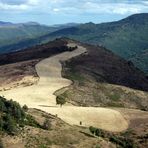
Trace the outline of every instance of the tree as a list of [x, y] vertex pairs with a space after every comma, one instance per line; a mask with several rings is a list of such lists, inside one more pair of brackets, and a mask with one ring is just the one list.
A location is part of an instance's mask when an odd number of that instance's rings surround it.
[[56, 103], [61, 105], [62, 108], [62, 105], [66, 103], [66, 101], [65, 97], [59, 96], [57, 96], [56, 99]]
[[10, 134], [14, 135], [17, 131], [16, 127], [17, 127], [16, 123], [15, 122], [13, 118], [12, 120], [12, 117], [8, 114], [7, 113], [6, 120], [6, 131]]

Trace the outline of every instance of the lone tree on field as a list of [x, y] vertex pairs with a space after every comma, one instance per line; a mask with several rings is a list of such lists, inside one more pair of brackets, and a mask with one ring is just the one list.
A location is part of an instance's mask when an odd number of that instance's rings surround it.
[[62, 105], [66, 103], [66, 101], [65, 97], [59, 96], [57, 96], [56, 99], [56, 104], [60, 104], [61, 108], [62, 106]]

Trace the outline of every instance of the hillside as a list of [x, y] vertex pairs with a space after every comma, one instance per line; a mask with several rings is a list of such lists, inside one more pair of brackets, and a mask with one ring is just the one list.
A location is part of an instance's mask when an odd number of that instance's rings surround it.
[[[117, 56], [105, 48], [84, 44], [73, 40], [65, 39], [59, 39], [49, 43], [13, 53], [1, 55], [2, 57], [0, 69], [0, 83], [3, 88], [0, 92], [0, 94], [5, 96], [8, 99], [12, 98], [17, 101], [22, 105], [27, 104], [33, 108], [37, 108], [42, 110], [33, 109], [29, 109], [26, 114], [34, 117], [31, 117], [31, 122], [36, 123], [30, 126], [25, 124], [17, 135], [11, 136], [6, 133], [4, 134], [0, 134], [0, 139], [4, 146], [8, 148], [25, 147], [29, 148], [36, 147], [52, 147], [67, 148], [72, 147], [76, 148], [91, 147], [101, 147], [105, 148], [128, 147], [134, 148], [135, 147], [143, 148], [147, 147], [147, 125], [148, 115], [146, 111], [141, 111], [138, 109], [147, 110], [147, 100], [148, 96], [147, 92], [135, 90], [137, 89], [148, 90], [147, 79], [144, 74], [134, 67], [132, 64]], [[52, 93], [57, 90], [55, 94], [64, 97], [67, 103], [61, 107], [51, 100], [57, 97]], [[30, 83], [21, 84], [20, 81], [26, 82], [22, 78], [27, 78], [28, 76], [39, 77], [41, 80], [33, 81], [31, 85]], [[11, 86], [10, 82], [8, 82], [9, 88], [5, 89], [5, 84], [9, 79], [12, 82], [16, 82], [16, 86]], [[75, 50], [71, 49], [72, 45], [77, 46]], [[62, 75], [70, 80], [61, 77], [62, 66], [63, 68]], [[13, 114], [11, 107], [7, 110]], [[70, 86], [60, 90], [57, 89], [65, 87], [63, 86]], [[1, 64], [4, 59], [5, 63]], [[7, 81], [3, 81], [4, 77]], [[16, 78], [20, 78], [20, 80], [16, 80]], [[41, 110], [48, 112], [47, 114]], [[7, 59], [10, 59], [7, 64]], [[74, 82], [71, 85], [71, 80]], [[128, 88], [130, 87], [135, 89]]]
[[[81, 97], [83, 94], [80, 90], [81, 86], [89, 86], [85, 88], [87, 92], [88, 91], [92, 90], [86, 98], [87, 100], [89, 97], [89, 101], [85, 104], [89, 104], [90, 98], [94, 99], [97, 98], [98, 105], [103, 105], [103, 106], [108, 104], [110, 107], [108, 100], [106, 103], [105, 99], [109, 100], [112, 98], [119, 101], [119, 104], [124, 104], [124, 99], [133, 99], [132, 102], [134, 103], [133, 107], [146, 108], [147, 104], [145, 104], [147, 96], [136, 93], [132, 92], [125, 94], [126, 90], [119, 89], [108, 85], [107, 84], [129, 87], [134, 89], [148, 91], [148, 80], [146, 76], [142, 72], [135, 68], [133, 64], [117, 56], [108, 50], [102, 47], [89, 45], [76, 42], [76, 43], [81, 45], [87, 48], [88, 52], [87, 54], [80, 57], [76, 59], [75, 58], [71, 61], [65, 63], [67, 68], [64, 69], [65, 73], [63, 73], [64, 76], [74, 81], [76, 81], [77, 87], [72, 88], [72, 94], [75, 94], [71, 98], [75, 100], [75, 98], [79, 99], [79, 97], [76, 97], [79, 93]], [[0, 60], [1, 80], [1, 87], [4, 82], [9, 84], [13, 81], [19, 80], [24, 78], [23, 77], [30, 76], [34, 75], [34, 80], [37, 81], [37, 75], [33, 66], [42, 59], [68, 50], [66, 46], [67, 42], [69, 42], [69, 39], [59, 39], [54, 41], [53, 41], [46, 44], [40, 45], [13, 53], [5, 54], [0, 56]], [[119, 95], [113, 97], [117, 90], [119, 91]], [[102, 101], [98, 102], [101, 96], [103, 91]], [[126, 106], [130, 107], [130, 101]], [[29, 81], [31, 85], [33, 83]], [[15, 85], [17, 87], [17, 81]], [[91, 86], [93, 82], [94, 86]], [[96, 89], [100, 87], [102, 89]], [[142, 97], [143, 101], [140, 101]], [[94, 102], [91, 104], [97, 104]], [[98, 94], [100, 97], [97, 97]]]
[[12, 51], [11, 50], [24, 48], [30, 46], [47, 42], [54, 39], [58, 37], [67, 37], [80, 41], [91, 44], [100, 45], [104, 46], [112, 51], [118, 55], [124, 58], [129, 61], [131, 61], [139, 68], [147, 74], [148, 72], [148, 63], [147, 65], [148, 60], [147, 56], [148, 50], [148, 16], [147, 12], [142, 14], [136, 14], [128, 17], [122, 20], [116, 22], [104, 23], [100, 24], [88, 23], [70, 27], [68, 28], [61, 29], [57, 31], [47, 34], [46, 35], [36, 39], [28, 40], [23, 40], [23, 41], [16, 44], [13, 44], [9, 46], [4, 46], [3, 49]]
[[[63, 68], [63, 76], [73, 81], [74, 85], [70, 86], [68, 90], [64, 91], [64, 92], [61, 96], [65, 97], [72, 103], [76, 105], [89, 106], [102, 106], [119, 107], [138, 108], [146, 110], [148, 109], [147, 98], [148, 98], [148, 94], [137, 90], [143, 90], [148, 91], [148, 81], [147, 77], [132, 64], [117, 56], [105, 48], [79, 43], [87, 49], [88, 53], [85, 55], [73, 59], [63, 63], [64, 67]], [[61, 94], [60, 90], [57, 94]]]

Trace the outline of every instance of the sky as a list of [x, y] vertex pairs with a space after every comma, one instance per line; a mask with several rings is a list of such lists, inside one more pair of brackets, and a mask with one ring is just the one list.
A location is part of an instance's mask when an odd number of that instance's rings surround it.
[[0, 21], [4, 21], [16, 23], [27, 22], [38, 22], [38, 23], [50, 25], [56, 24], [73, 23], [71, 22], [80, 23], [92, 22], [96, 23], [107, 22], [119, 20], [133, 14], [138, 13], [148, 13], [148, 0], [0, 0]]

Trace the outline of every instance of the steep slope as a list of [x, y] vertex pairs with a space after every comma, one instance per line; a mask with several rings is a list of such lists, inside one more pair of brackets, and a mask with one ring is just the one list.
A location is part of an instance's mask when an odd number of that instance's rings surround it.
[[143, 90], [148, 90], [148, 80], [147, 78], [139, 69], [135, 68], [133, 64], [132, 63], [125, 60], [116, 55], [105, 48], [98, 46], [89, 45], [80, 43], [81, 44], [85, 47], [87, 47], [88, 52], [89, 53], [85, 55], [73, 60], [69, 62], [67, 62], [72, 69], [72, 72], [76, 70], [79, 70], [80, 73], [87, 74], [91, 73], [92, 76], [99, 82], [107, 82], [111, 84], [115, 84]]

